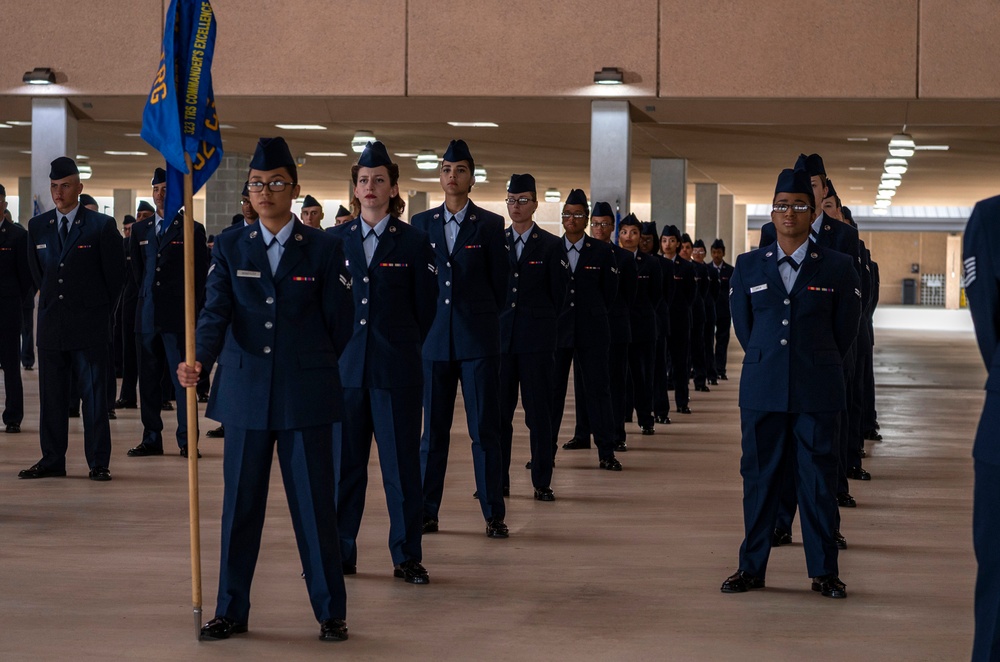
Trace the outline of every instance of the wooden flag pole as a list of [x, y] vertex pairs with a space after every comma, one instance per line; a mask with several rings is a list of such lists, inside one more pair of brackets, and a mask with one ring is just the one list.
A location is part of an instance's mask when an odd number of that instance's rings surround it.
[[[187, 387], [186, 392], [188, 443], [188, 469], [192, 590], [192, 599], [196, 638], [200, 638], [202, 619], [202, 604], [198, 460], [198, 404], [196, 387]], [[194, 240], [193, 168], [190, 154], [184, 153], [188, 173], [184, 177], [184, 198], [185, 210], [183, 226], [184, 256], [184, 275], [185, 289], [184, 294], [185, 316], [185, 363], [193, 368], [196, 361], [195, 337], [196, 327], [195, 305]]]

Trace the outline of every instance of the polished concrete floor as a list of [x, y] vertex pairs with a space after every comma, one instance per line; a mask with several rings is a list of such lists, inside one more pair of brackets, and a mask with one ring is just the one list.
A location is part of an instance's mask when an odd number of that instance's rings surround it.
[[[325, 654], [348, 659], [687, 660], [962, 660], [970, 653], [975, 563], [971, 548], [971, 441], [982, 404], [983, 369], [971, 333], [880, 332], [875, 361], [883, 442], [869, 444], [870, 483], [851, 483], [860, 507], [844, 512], [842, 529], [851, 547], [841, 554], [841, 576], [848, 586], [848, 600], [830, 601], [811, 591], [797, 529], [793, 546], [773, 550], [765, 591], [723, 596], [718, 586], [734, 569], [742, 534], [737, 395], [739, 347], [731, 351], [731, 380], [693, 398], [691, 416], [677, 416], [652, 437], [631, 436], [622, 474], [599, 471], [595, 451], [559, 452], [554, 483], [555, 503], [534, 502], [527, 470], [527, 436], [519, 417], [508, 507], [509, 540], [487, 540], [474, 489], [464, 418], [458, 415], [439, 533], [424, 538], [424, 561], [433, 583], [417, 587], [394, 580], [386, 544], [387, 518], [374, 457], [367, 512], [360, 539], [359, 575], [348, 578], [350, 641], [333, 644], [320, 643], [304, 585], [276, 464], [248, 634], [223, 642], [197, 643], [191, 610], [186, 464], [180, 457], [128, 458], [124, 452], [140, 438], [137, 410], [124, 411], [113, 423], [112, 483], [87, 481], [80, 419], [72, 420], [68, 478], [18, 481], [17, 471], [37, 461], [37, 372], [25, 373], [28, 413], [22, 435], [0, 435], [0, 660], [72, 660], [306, 659]], [[221, 442], [204, 438], [201, 489], [205, 620], [214, 612], [221, 499]]]

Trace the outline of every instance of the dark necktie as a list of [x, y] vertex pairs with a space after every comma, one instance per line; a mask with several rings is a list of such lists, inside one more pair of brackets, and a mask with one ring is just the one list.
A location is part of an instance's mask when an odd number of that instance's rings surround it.
[[778, 264], [786, 263], [790, 265], [793, 270], [796, 271], [800, 268], [800, 263], [796, 262], [791, 256], [785, 256], [778, 261]]
[[69, 228], [69, 224], [68, 217], [63, 216], [60, 225], [60, 232], [59, 230], [61, 244], [64, 245], [68, 237]]
[[814, 229], [810, 228], [810, 235], [811, 239], [815, 240], [818, 239], [818, 234]]
[[372, 228], [363, 238], [363, 245], [365, 249], [367, 265], [370, 265], [380, 237]]
[[525, 242], [521, 236], [519, 236], [515, 242], [515, 254], [518, 260], [520, 259], [523, 249], [525, 245]]

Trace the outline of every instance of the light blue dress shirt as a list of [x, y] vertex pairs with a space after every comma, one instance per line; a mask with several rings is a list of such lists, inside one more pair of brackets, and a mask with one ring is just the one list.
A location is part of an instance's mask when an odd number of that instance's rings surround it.
[[[295, 216], [293, 215], [277, 234], [272, 234], [263, 223], [259, 223], [263, 240], [267, 249], [267, 256], [271, 270], [272, 275], [275, 274], [281, 258], [284, 252], [284, 247], [291, 235], [294, 227]], [[278, 241], [271, 241], [276, 238]]]

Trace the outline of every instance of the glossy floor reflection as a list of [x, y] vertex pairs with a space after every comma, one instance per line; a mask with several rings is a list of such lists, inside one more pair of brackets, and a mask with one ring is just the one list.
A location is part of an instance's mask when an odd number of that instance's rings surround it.
[[[597, 470], [596, 451], [559, 451], [553, 485], [555, 503], [534, 502], [527, 470], [527, 434], [519, 415], [508, 507], [509, 540], [487, 540], [474, 489], [463, 415], [458, 415], [439, 532], [424, 539], [424, 561], [433, 583], [415, 588], [394, 579], [386, 545], [387, 517], [373, 453], [367, 510], [361, 533], [358, 576], [348, 577], [350, 641], [331, 645], [319, 642], [300, 571], [285, 498], [275, 469], [262, 551], [255, 582], [249, 634], [224, 642], [196, 643], [190, 603], [186, 464], [180, 457], [127, 458], [124, 452], [141, 438], [138, 410], [126, 410], [112, 424], [114, 481], [100, 485], [86, 479], [80, 419], [73, 420], [67, 478], [19, 482], [16, 472], [37, 461], [37, 372], [25, 373], [28, 415], [21, 435], [0, 435], [0, 659], [307, 659], [323, 653], [353, 659], [759, 660], [966, 659], [971, 646], [974, 563], [971, 547], [971, 442], [983, 399], [984, 372], [971, 334], [880, 332], [876, 354], [879, 416], [885, 441], [868, 445], [872, 482], [851, 484], [860, 507], [845, 512], [842, 529], [851, 547], [841, 555], [841, 578], [849, 585], [847, 601], [826, 600], [810, 590], [798, 529], [792, 546], [773, 550], [765, 591], [723, 596], [718, 586], [734, 569], [742, 535], [737, 394], [740, 354], [733, 348], [729, 381], [692, 396], [692, 413], [644, 438], [632, 425], [622, 474]], [[205, 621], [213, 615], [217, 577], [222, 443], [203, 438], [201, 473]], [[572, 404], [563, 430], [571, 429]]]

